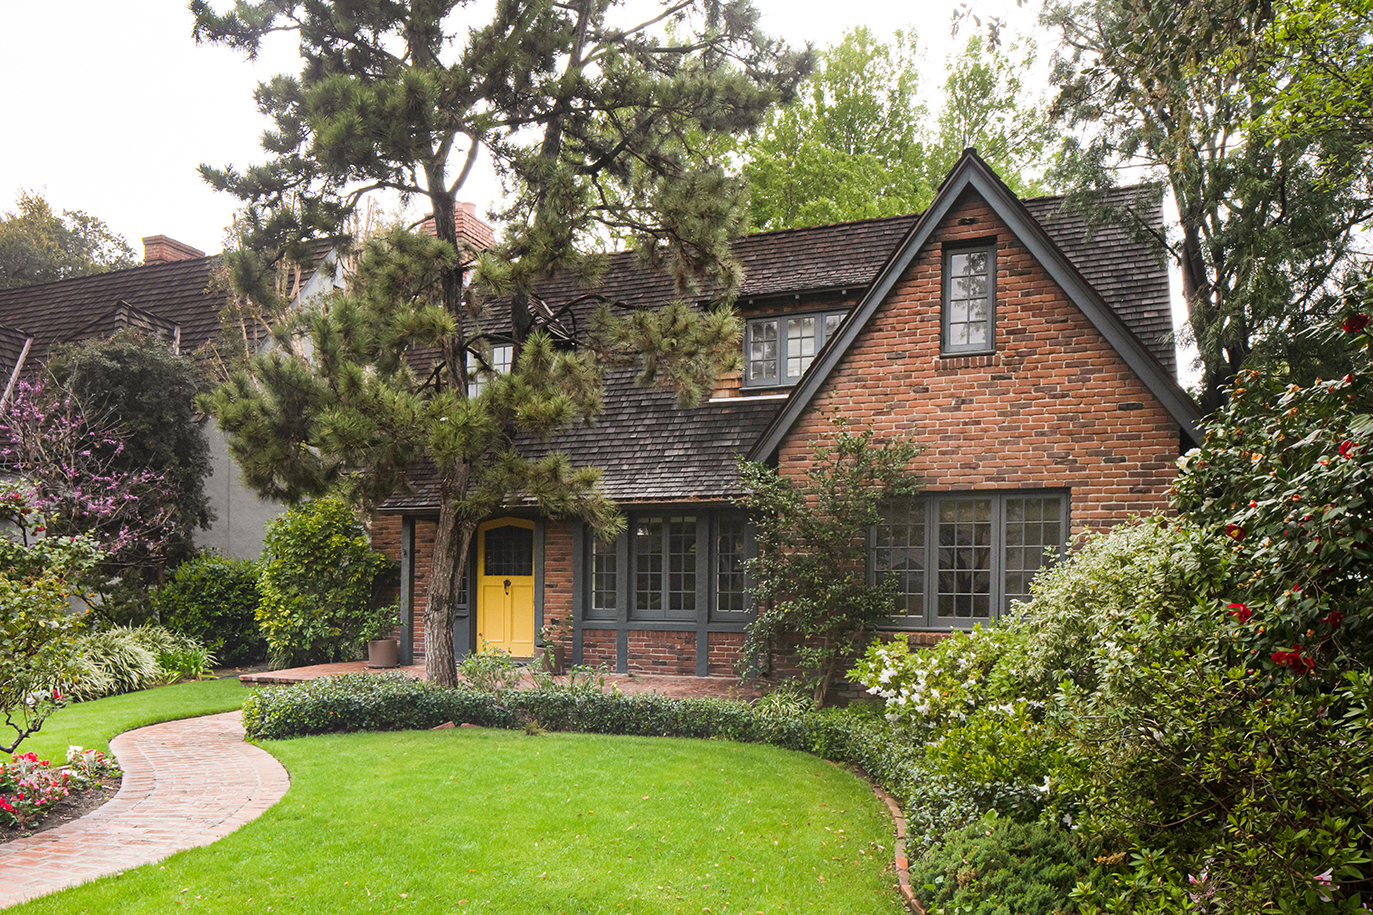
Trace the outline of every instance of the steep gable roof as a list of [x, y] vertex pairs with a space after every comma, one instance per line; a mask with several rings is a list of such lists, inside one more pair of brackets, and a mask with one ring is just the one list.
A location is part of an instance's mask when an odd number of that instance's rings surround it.
[[1189, 437], [1197, 441], [1200, 411], [1178, 384], [1169, 369], [1145, 346], [1128, 325], [1124, 316], [1114, 311], [1029, 210], [973, 150], [966, 150], [939, 190], [931, 206], [914, 223], [909, 232], [887, 260], [859, 305], [852, 311], [795, 387], [771, 424], [749, 452], [751, 460], [767, 459], [777, 448], [926, 242], [963, 193], [971, 191], [982, 197], [1106, 339], [1111, 343]]

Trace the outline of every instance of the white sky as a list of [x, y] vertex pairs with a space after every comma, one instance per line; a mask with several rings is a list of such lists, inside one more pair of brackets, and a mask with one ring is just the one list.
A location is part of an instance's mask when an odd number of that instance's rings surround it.
[[[83, 210], [102, 219], [141, 255], [141, 238], [162, 233], [211, 253], [223, 249], [224, 230], [234, 214], [234, 199], [209, 189], [196, 172], [198, 163], [247, 165], [264, 160], [258, 141], [266, 122], [256, 110], [252, 94], [258, 81], [280, 72], [299, 72], [292, 40], [284, 36], [251, 65], [236, 51], [194, 44], [185, 0], [48, 0], [0, 0], [0, 84], [5, 87], [4, 133], [0, 137], [0, 211], [11, 211], [19, 189], [41, 191], [56, 210]], [[954, 0], [901, 4], [886, 0], [754, 0], [763, 12], [763, 30], [799, 45], [809, 41], [820, 47], [837, 42], [845, 29], [865, 24], [882, 37], [899, 28], [914, 28], [925, 51], [926, 88], [939, 85], [945, 57], [953, 47], [948, 30]], [[1012, 0], [977, 0], [979, 13], [1006, 16], [1023, 32], [1033, 26], [1034, 10], [1017, 8]], [[484, 212], [500, 189], [488, 174], [470, 180], [462, 196]], [[231, 0], [211, 0], [215, 9], [226, 9]]]

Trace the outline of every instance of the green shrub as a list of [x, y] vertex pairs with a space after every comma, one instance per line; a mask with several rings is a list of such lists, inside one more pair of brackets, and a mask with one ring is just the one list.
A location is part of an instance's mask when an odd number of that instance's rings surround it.
[[164, 585], [155, 592], [152, 603], [163, 626], [198, 640], [224, 665], [239, 666], [255, 663], [267, 657], [267, 645], [259, 630], [255, 614], [259, 601], [257, 564], [251, 561], [225, 557], [210, 553], [202, 553], [178, 566]]
[[482, 691], [492, 691], [496, 692], [513, 689], [520, 684], [523, 668], [514, 661], [510, 651], [482, 643], [482, 651], [469, 653], [459, 664], [459, 672], [464, 680], [473, 688]]
[[1096, 898], [1103, 901], [1107, 880], [1101, 866], [1093, 862], [1101, 849], [1089, 846], [1083, 835], [1058, 827], [1019, 822], [990, 815], [980, 821], [948, 834], [939, 845], [928, 850], [910, 866], [910, 881], [916, 896], [931, 915], [1068, 915], [1072, 910], [1066, 900], [1080, 882], [1097, 889]]
[[261, 562], [260, 603], [254, 614], [267, 643], [273, 668], [355, 659], [365, 641], [379, 637], [392, 609], [372, 607], [372, 581], [387, 561], [385, 556], [371, 549], [366, 536], [352, 509], [339, 499], [331, 497], [305, 503], [269, 523]]
[[955, 779], [944, 778], [927, 764], [922, 746], [903, 731], [867, 709], [833, 709], [780, 717], [736, 700], [716, 698], [674, 699], [654, 694], [631, 695], [562, 686], [525, 690], [443, 689], [396, 672], [322, 678], [297, 685], [258, 690], [244, 702], [243, 723], [250, 739], [278, 739], [322, 733], [429, 728], [447, 721], [514, 729], [533, 719], [546, 729], [611, 734], [683, 737], [758, 742], [811, 753], [836, 762], [856, 765], [883, 785], [906, 807], [909, 836], [918, 845], [929, 844], [945, 831], [980, 815]]

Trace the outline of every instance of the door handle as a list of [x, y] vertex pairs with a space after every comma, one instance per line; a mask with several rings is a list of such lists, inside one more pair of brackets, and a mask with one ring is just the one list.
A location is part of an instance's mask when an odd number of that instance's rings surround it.
[[504, 579], [504, 590], [507, 595], [510, 593], [511, 579]]

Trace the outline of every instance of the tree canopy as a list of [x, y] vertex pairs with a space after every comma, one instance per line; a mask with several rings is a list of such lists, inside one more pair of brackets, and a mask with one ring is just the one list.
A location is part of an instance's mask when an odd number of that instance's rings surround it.
[[1156, 175], [1166, 181], [1177, 206], [1179, 223], [1165, 248], [1179, 266], [1191, 333], [1201, 355], [1203, 407], [1213, 410], [1224, 401], [1224, 389], [1243, 367], [1268, 366], [1302, 380], [1339, 368], [1324, 364], [1326, 354], [1301, 331], [1335, 308], [1337, 283], [1358, 261], [1354, 236], [1373, 214], [1368, 177], [1369, 149], [1355, 122], [1343, 117], [1323, 118], [1299, 129], [1285, 129], [1270, 119], [1276, 101], [1316, 78], [1281, 37], [1295, 33], [1274, 28], [1274, 6], [1241, 0], [1123, 5], [1107, 0], [1053, 0], [1046, 9], [1046, 21], [1062, 33], [1054, 80], [1061, 87], [1054, 109], [1062, 124], [1087, 135], [1056, 176], [1066, 184], [1087, 190], [1114, 184], [1120, 173]]
[[819, 53], [819, 62], [794, 102], [776, 111], [755, 138], [740, 143], [744, 174], [750, 181], [750, 220], [754, 229], [780, 229], [918, 212], [930, 202], [937, 187], [964, 149], [973, 145], [1018, 194], [1044, 193], [1044, 182], [1036, 176], [1053, 144], [1045, 107], [1032, 97], [1025, 80], [1034, 59], [1033, 45], [994, 46], [973, 35], [950, 60], [937, 118], [932, 119], [922, 91], [915, 32], [897, 31], [889, 41], [882, 41], [864, 26], [847, 31], [841, 42]]
[[[208, 399], [248, 480], [264, 492], [296, 500], [340, 485], [365, 505], [406, 484], [415, 467], [433, 468], [440, 514], [425, 622], [427, 674], [435, 683], [455, 682], [451, 621], [469, 544], [481, 519], [519, 492], [548, 513], [584, 518], [607, 530], [619, 523], [591, 468], [573, 469], [561, 454], [527, 461], [515, 446], [517, 437], [538, 438], [596, 414], [606, 367], [635, 365], [643, 382], [672, 382], [686, 401], [703, 395], [723, 367], [738, 359], [739, 322], [728, 308], [697, 310], [684, 300], [656, 312], [628, 311], [605, 302], [577, 348], [534, 295], [537, 280], [560, 268], [594, 279], [608, 236], [631, 237], [645, 261], [668, 269], [680, 288], [727, 307], [739, 278], [727, 244], [743, 224], [743, 186], [714, 160], [718, 137], [756, 127], [772, 104], [790, 97], [810, 62], [756, 32], [756, 13], [745, 0], [677, 0], [647, 11], [606, 0], [497, 0], [488, 22], [469, 27], [462, 2], [238, 3], [224, 15], [194, 0], [196, 39], [227, 44], [253, 56], [266, 33], [287, 29], [298, 32], [304, 65], [299, 77], [278, 76], [259, 87], [258, 102], [276, 124], [263, 139], [269, 162], [246, 169], [203, 167], [207, 180], [244, 200], [245, 249], [229, 258], [240, 293], [272, 299], [271, 269], [313, 235], [329, 234], [370, 192], [389, 189], [424, 200], [434, 216], [435, 238], [398, 230], [367, 244], [346, 295], [302, 310], [276, 328], [275, 345]], [[507, 186], [506, 233], [497, 247], [481, 252], [457, 238], [454, 201], [478, 156], [490, 155]], [[489, 371], [492, 342], [514, 348], [508, 375]], [[469, 396], [469, 358], [482, 375], [481, 394]]]
[[144, 579], [161, 580], [167, 565], [174, 565], [193, 553], [195, 531], [208, 527], [211, 517], [203, 482], [210, 471], [209, 446], [194, 403], [203, 385], [202, 376], [193, 360], [175, 353], [163, 340], [145, 338], [125, 329], [110, 339], [92, 339], [57, 348], [47, 369], [59, 388], [79, 401], [85, 415], [116, 431], [120, 440], [119, 452], [109, 455], [110, 467], [132, 473], [144, 470], [158, 474], [166, 490], [167, 534], [158, 554], [145, 557], [140, 564]]
[[59, 217], [41, 193], [20, 190], [16, 202], [17, 210], [4, 213], [0, 218], [0, 289], [47, 283], [69, 278], [136, 266], [134, 252], [125, 240], [110, 230], [103, 221], [83, 211], [64, 210]]

